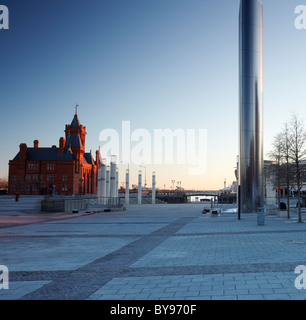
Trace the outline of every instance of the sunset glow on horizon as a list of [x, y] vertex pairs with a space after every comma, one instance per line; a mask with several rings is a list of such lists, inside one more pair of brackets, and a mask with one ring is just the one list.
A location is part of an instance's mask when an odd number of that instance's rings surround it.
[[[6, 177], [8, 173], [8, 163], [19, 151], [20, 142], [32, 147], [34, 140], [38, 139], [42, 147], [57, 145], [66, 124], [71, 123], [77, 102], [80, 122], [86, 127], [86, 150], [96, 151], [101, 146], [101, 158], [107, 158], [107, 132], [118, 133], [118, 151], [119, 187], [125, 180], [125, 171], [129, 165], [131, 175], [130, 184], [137, 184], [138, 169], [142, 171], [150, 188], [152, 181], [152, 171], [156, 172], [157, 189], [172, 188], [172, 181], [180, 182], [183, 189], [218, 190], [224, 188], [224, 180], [229, 187], [236, 180], [235, 173], [238, 150], [239, 52], [238, 33], [239, 0], [219, 0], [215, 1], [191, 0], [104, 0], [48, 1], [27, 0], [20, 2], [3, 0], [2, 4], [9, 8], [9, 29], [0, 31], [2, 76], [0, 80], [1, 96], [1, 122], [3, 135], [1, 140], [0, 177]], [[295, 0], [264, 0], [263, 4], [264, 16], [264, 73], [263, 77], [264, 97], [264, 155], [266, 159], [274, 136], [294, 112], [304, 119], [306, 99], [305, 83], [306, 65], [304, 61], [306, 29], [295, 28], [295, 8], [302, 3]], [[167, 131], [173, 139], [173, 146], [161, 145], [157, 135]], [[122, 131], [124, 122], [129, 122], [129, 136]]]

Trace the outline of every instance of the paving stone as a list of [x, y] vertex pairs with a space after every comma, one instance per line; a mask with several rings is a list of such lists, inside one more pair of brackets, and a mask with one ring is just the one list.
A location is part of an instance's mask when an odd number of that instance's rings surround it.
[[9, 290], [0, 290], [0, 298], [45, 300], [43, 299], [116, 300], [151, 300], [155, 299], [168, 300], [276, 300], [281, 299], [302, 300], [306, 299], [306, 290], [297, 291], [294, 286], [295, 277], [294, 270], [297, 265], [306, 265], [306, 247], [304, 243], [306, 224], [288, 223], [287, 219], [279, 219], [273, 216], [266, 216], [266, 226], [258, 228], [255, 214], [243, 215], [242, 220], [238, 221], [236, 215], [225, 213], [214, 219], [202, 216], [199, 205], [181, 204], [182, 205], [130, 206], [126, 212], [99, 213], [91, 216], [79, 215], [74, 217], [60, 216], [27, 217], [23, 212], [19, 225], [14, 206], [14, 224], [10, 224], [10, 216], [6, 212], [4, 222], [0, 227], [0, 236], [2, 249], [0, 253], [0, 263], [9, 266], [11, 286]]

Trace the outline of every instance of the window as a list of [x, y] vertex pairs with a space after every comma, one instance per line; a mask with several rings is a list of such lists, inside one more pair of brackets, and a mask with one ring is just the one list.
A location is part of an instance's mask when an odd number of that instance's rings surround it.
[[47, 163], [47, 170], [49, 170], [50, 171], [55, 169], [55, 164], [53, 163]]
[[68, 190], [68, 186], [66, 185], [62, 185], [62, 191], [67, 191]]
[[11, 181], [16, 181], [16, 175], [11, 175]]
[[36, 163], [28, 163], [28, 170], [30, 170], [34, 171], [39, 169], [39, 165]]
[[68, 181], [68, 175], [62, 175], [62, 181]]
[[55, 181], [55, 175], [47, 175], [47, 181]]

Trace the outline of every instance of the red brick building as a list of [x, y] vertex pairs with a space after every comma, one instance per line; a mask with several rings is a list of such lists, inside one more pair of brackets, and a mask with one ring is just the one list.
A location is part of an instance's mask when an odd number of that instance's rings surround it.
[[59, 138], [59, 146], [53, 146], [48, 148], [44, 148], [39, 147], [39, 141], [35, 139], [33, 147], [29, 147], [24, 143], [20, 143], [20, 150], [13, 160], [9, 160], [9, 186], [8, 190], [9, 194], [31, 195], [50, 194], [66, 195], [83, 194], [97, 194], [98, 165], [101, 163], [98, 149], [94, 159], [91, 153], [86, 153], [85, 149], [86, 127], [80, 124], [77, 113], [76, 113], [70, 125], [66, 125], [65, 132], [65, 137]]

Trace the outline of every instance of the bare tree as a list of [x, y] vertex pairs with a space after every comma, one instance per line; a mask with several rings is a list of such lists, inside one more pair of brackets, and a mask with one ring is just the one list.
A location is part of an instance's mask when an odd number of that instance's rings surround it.
[[287, 218], [290, 219], [290, 195], [289, 190], [290, 192], [290, 185], [292, 180], [292, 164], [290, 161], [290, 153], [291, 143], [289, 131], [287, 122], [285, 124], [282, 135], [283, 139], [282, 150], [284, 166], [285, 166], [285, 180], [287, 192]]
[[277, 188], [278, 192], [278, 207], [280, 210], [281, 195], [280, 191], [283, 184], [284, 178], [284, 172], [282, 164], [283, 156], [283, 150], [284, 146], [283, 145], [284, 141], [282, 133], [278, 133], [274, 138], [272, 149], [269, 153], [268, 155], [270, 159], [274, 161], [273, 165], [269, 166], [267, 172], [267, 174], [275, 187]]
[[301, 187], [302, 177], [301, 162], [306, 159], [306, 132], [305, 127], [303, 121], [299, 119], [298, 115], [294, 114], [292, 117], [290, 124], [289, 133], [290, 144], [289, 153], [289, 157], [293, 163], [295, 168], [294, 173], [295, 171], [295, 178], [297, 186], [298, 196], [298, 221], [302, 223], [301, 206]]
[[3, 177], [1, 178], [0, 179], [0, 189], [7, 189], [8, 187], [8, 179], [4, 177]]

